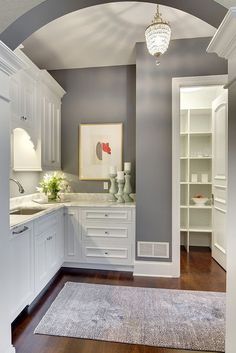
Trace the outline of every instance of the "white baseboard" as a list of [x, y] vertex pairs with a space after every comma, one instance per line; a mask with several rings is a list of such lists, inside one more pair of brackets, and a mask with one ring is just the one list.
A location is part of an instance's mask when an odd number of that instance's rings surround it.
[[113, 265], [91, 264], [71, 262], [64, 262], [62, 265], [62, 267], [76, 268], [81, 269], [100, 270], [120, 271], [133, 272], [134, 270], [134, 266], [127, 266], [117, 265]]
[[135, 261], [134, 266], [134, 276], [158, 277], [177, 278], [181, 277], [180, 276], [179, 270], [179, 266], [177, 266], [172, 262], [163, 262], [143, 261]]

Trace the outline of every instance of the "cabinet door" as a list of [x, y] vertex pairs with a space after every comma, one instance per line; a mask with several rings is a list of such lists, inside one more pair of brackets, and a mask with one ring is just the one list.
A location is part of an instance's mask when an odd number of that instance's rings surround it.
[[21, 72], [12, 76], [10, 83], [10, 94], [11, 104], [12, 124], [12, 128], [24, 128], [34, 140], [35, 129], [36, 113], [36, 81], [24, 72]]
[[52, 146], [51, 147], [51, 158], [52, 164], [55, 169], [60, 169], [61, 167], [61, 102], [57, 100], [59, 99], [54, 98], [52, 101], [52, 107], [51, 105], [52, 110], [51, 115], [51, 127], [52, 125], [51, 132], [52, 130], [51, 142]]
[[42, 234], [35, 237], [35, 283], [36, 295], [42, 290], [47, 283], [48, 276], [47, 261], [47, 234], [43, 233]]
[[43, 129], [42, 133], [43, 143], [43, 166], [46, 168], [50, 168], [50, 170], [56, 169], [57, 170], [61, 168], [61, 101], [55, 96], [46, 88], [44, 88], [42, 98], [42, 125]]
[[57, 227], [55, 226], [49, 229], [45, 235], [46, 239], [46, 260], [48, 276], [48, 281], [52, 278], [58, 269], [57, 266], [58, 262], [57, 249], [56, 245], [57, 237]]
[[51, 160], [52, 150], [51, 152], [52, 146], [52, 138], [51, 113], [51, 104], [49, 98], [45, 95], [42, 99], [42, 134], [43, 162], [43, 166], [46, 167], [50, 167], [52, 163], [51, 164]]
[[12, 281], [12, 288], [11, 292], [12, 296], [11, 307], [12, 308], [11, 315], [13, 321], [25, 307], [30, 304], [33, 299], [34, 292], [33, 269], [33, 242], [32, 225], [27, 225], [14, 228], [11, 233], [11, 240], [12, 260], [15, 263], [13, 275], [11, 279]]
[[76, 262], [80, 260], [80, 250], [79, 252], [80, 246], [79, 248], [80, 242], [80, 232], [78, 218], [78, 212], [76, 209], [70, 208], [66, 210], [65, 215], [65, 261], [72, 262]]
[[20, 75], [16, 74], [11, 77], [10, 84], [10, 91], [11, 107], [12, 128], [19, 126], [22, 122], [23, 114], [21, 104], [21, 84]]
[[36, 112], [36, 81], [26, 74], [25, 74], [23, 75], [22, 76], [22, 86], [21, 90], [22, 96], [23, 118], [22, 120], [25, 127], [31, 130], [34, 130], [35, 126]]
[[57, 216], [58, 220], [57, 225], [57, 250], [58, 264], [58, 268], [60, 268], [64, 261], [64, 209], [63, 209], [59, 211]]

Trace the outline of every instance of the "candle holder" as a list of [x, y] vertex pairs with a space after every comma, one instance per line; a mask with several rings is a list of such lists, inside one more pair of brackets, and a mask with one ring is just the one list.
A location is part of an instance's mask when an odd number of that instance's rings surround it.
[[120, 179], [117, 180], [118, 186], [118, 193], [116, 194], [117, 202], [118, 203], [123, 203], [125, 202], [123, 196], [123, 194], [124, 182], [125, 184], [124, 180]]
[[109, 192], [111, 195], [111, 201], [117, 201], [117, 199], [115, 195], [116, 195], [118, 191], [116, 181], [116, 174], [111, 174], [109, 175], [111, 184], [109, 191]]
[[131, 179], [131, 171], [125, 171], [125, 184], [123, 192], [123, 196], [124, 200], [126, 203], [129, 202], [133, 202], [133, 200], [130, 196], [131, 192], [132, 194]]

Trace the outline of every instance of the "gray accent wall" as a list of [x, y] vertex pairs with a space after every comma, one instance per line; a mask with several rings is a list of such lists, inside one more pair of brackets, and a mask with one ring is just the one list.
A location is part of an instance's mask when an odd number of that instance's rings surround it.
[[[135, 117], [136, 99], [135, 95], [136, 77], [136, 73], [134, 64], [129, 66], [123, 66], [96, 68], [63, 70], [50, 71], [51, 74], [67, 92], [63, 99], [62, 106], [62, 168], [71, 182], [72, 188], [74, 192], [103, 192], [103, 181], [79, 181], [78, 174], [79, 159], [78, 148], [79, 141], [78, 132], [79, 124], [84, 123], [118, 123], [122, 122], [124, 125], [124, 136], [123, 157], [124, 161], [131, 161], [135, 172], [135, 142], [136, 136]], [[135, 178], [133, 178], [133, 185], [134, 187]]]
[[137, 222], [136, 233], [137, 241], [150, 241], [169, 242], [171, 250], [172, 236], [172, 143], [172, 78], [177, 77], [200, 76], [222, 74], [227, 74], [228, 70], [226, 61], [222, 59], [218, 58], [216, 54], [206, 54], [206, 50], [211, 38], [199, 38], [197, 39], [189, 39], [175, 40], [171, 41], [169, 49], [166, 54], [162, 57], [160, 66], [156, 66], [154, 58], [148, 54], [145, 43], [137, 43], [136, 48], [137, 53], [136, 70], [136, 174]]

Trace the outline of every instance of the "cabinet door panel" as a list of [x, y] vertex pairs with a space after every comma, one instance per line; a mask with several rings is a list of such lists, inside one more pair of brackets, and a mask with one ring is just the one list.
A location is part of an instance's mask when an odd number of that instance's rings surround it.
[[22, 115], [21, 100], [21, 95], [20, 91], [21, 89], [20, 84], [20, 80], [19, 75], [15, 74], [17, 75], [13, 75], [10, 81], [10, 87], [11, 107], [11, 113], [13, 124], [13, 126], [18, 126], [16, 125], [20, 124]]
[[50, 280], [57, 270], [57, 264], [58, 260], [56, 248], [57, 233], [57, 229], [56, 227], [52, 227], [46, 234], [46, 259], [48, 276], [49, 280]]
[[28, 77], [23, 81], [23, 91], [22, 89], [23, 97], [24, 117], [25, 118], [24, 123], [28, 128], [33, 129], [34, 129], [34, 125], [36, 110], [36, 105], [35, 88], [35, 84], [34, 80], [33, 80]]
[[56, 101], [54, 100], [52, 107], [52, 163], [54, 167], [55, 168], [60, 169], [61, 165], [61, 119], [60, 104]]
[[65, 260], [68, 261], [79, 261], [79, 226], [78, 222], [77, 211], [75, 210], [68, 210], [65, 214]]
[[[33, 272], [33, 239], [32, 230], [30, 226], [21, 226], [23, 227], [18, 227], [12, 231], [11, 245], [12, 253], [12, 258], [15, 263], [14, 271], [12, 279], [12, 289], [11, 312], [12, 320], [14, 320], [21, 311], [30, 303], [33, 298], [34, 291]], [[18, 233], [20, 234], [13, 234]]]
[[52, 136], [51, 115], [51, 104], [48, 98], [49, 97], [44, 96], [42, 102], [43, 108], [42, 121], [42, 135], [43, 139], [42, 143], [43, 153], [43, 165], [46, 167], [50, 167], [51, 163], [52, 147], [51, 140], [52, 142]]
[[45, 234], [38, 235], [40, 236], [35, 237], [35, 286], [37, 294], [41, 291], [46, 284], [47, 282], [48, 277], [47, 260], [47, 242]]
[[43, 91], [42, 97], [43, 123], [43, 147], [44, 151], [43, 156], [43, 163], [44, 167], [48, 167], [52, 170], [59, 169], [61, 168], [61, 100], [53, 94], [46, 87]]

